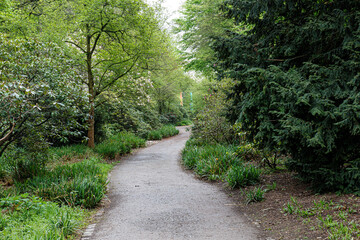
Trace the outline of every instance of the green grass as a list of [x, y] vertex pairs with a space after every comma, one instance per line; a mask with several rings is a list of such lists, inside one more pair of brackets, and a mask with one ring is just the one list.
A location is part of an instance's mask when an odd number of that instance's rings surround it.
[[191, 120], [187, 119], [185, 120], [183, 120], [176, 123], [176, 126], [189, 126], [193, 124], [193, 122]]
[[131, 149], [140, 147], [145, 146], [145, 140], [136, 136], [132, 133], [124, 132], [122, 132], [117, 134], [97, 145], [96, 146], [94, 150], [95, 152], [100, 154], [105, 157], [113, 158], [117, 155], [121, 155], [132, 152], [131, 151]]
[[18, 240], [19, 239], [44, 239], [48, 240], [63, 239], [69, 239], [69, 236], [75, 233], [82, 225], [86, 214], [81, 208], [72, 208], [65, 206], [60, 206], [52, 202], [45, 201], [40, 198], [32, 196], [28, 194], [23, 194], [17, 196], [9, 197], [0, 199], [0, 209], [2, 210], [0, 213], [0, 239]]
[[255, 187], [255, 188], [244, 193], [245, 197], [245, 200], [246, 204], [254, 203], [256, 202], [260, 202], [264, 200], [265, 190], [264, 190], [260, 187]]
[[63, 161], [67, 161], [72, 159], [73, 158], [84, 158], [92, 155], [93, 153], [92, 149], [84, 145], [76, 144], [78, 145], [74, 145], [66, 146], [62, 147], [50, 148], [50, 154], [52, 155], [54, 159]]
[[24, 182], [15, 182], [16, 188], [20, 193], [29, 192], [37, 196], [39, 196], [47, 200], [70, 206], [80, 206], [86, 208], [95, 208], [97, 205], [105, 195], [107, 182], [107, 174], [111, 167], [111, 165], [101, 163], [101, 159], [93, 157], [93, 158], [72, 164], [59, 166], [52, 170], [40, 175], [34, 177]]
[[149, 140], [160, 140], [163, 138], [165, 138], [177, 135], [179, 133], [179, 129], [178, 131], [175, 126], [171, 125], [165, 125], [160, 128], [161, 129], [154, 130], [149, 132], [147, 138]]
[[328, 233], [328, 239], [331, 240], [347, 240], [360, 239], [360, 227], [358, 223], [350, 219], [350, 215], [357, 214], [357, 211], [350, 209], [343, 210], [342, 206], [338, 204], [334, 204], [332, 201], [328, 202], [324, 200], [314, 201], [312, 207], [305, 208], [298, 202], [296, 198], [291, 197], [289, 202], [285, 205], [282, 212], [285, 214], [292, 214], [297, 215], [305, 219], [303, 223], [310, 224], [318, 228], [324, 230]]
[[193, 169], [199, 176], [204, 177], [210, 180], [226, 180], [231, 188], [241, 187], [254, 184], [259, 181], [260, 170], [249, 164], [245, 165], [239, 157], [235, 154], [236, 146], [231, 145], [211, 144], [205, 144], [199, 145], [195, 140], [189, 140], [186, 144], [185, 148], [182, 153], [183, 164], [189, 169]]

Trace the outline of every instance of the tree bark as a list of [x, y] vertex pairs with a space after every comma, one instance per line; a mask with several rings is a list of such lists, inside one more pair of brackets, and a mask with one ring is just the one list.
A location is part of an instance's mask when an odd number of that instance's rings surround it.
[[89, 103], [90, 107], [88, 121], [88, 147], [93, 148], [95, 147], [95, 142], [94, 138], [95, 132], [95, 121], [94, 117], [95, 113], [95, 97], [94, 84], [94, 80], [92, 70], [92, 60], [91, 41], [91, 37], [89, 34], [87, 37], [87, 53], [86, 51], [87, 57], [86, 61], [87, 63], [87, 72], [88, 82]]

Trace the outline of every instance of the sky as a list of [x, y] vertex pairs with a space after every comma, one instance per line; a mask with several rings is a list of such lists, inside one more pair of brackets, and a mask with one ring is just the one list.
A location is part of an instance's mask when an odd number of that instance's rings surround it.
[[[163, 0], [162, 6], [165, 8], [166, 12], [166, 16], [170, 17], [169, 18], [167, 21], [167, 22], [171, 27], [172, 23], [171, 25], [172, 20], [179, 17], [180, 15], [179, 10], [180, 12], [182, 4], [187, 0]], [[156, 0], [146, 0], [150, 3], [156, 2]]]

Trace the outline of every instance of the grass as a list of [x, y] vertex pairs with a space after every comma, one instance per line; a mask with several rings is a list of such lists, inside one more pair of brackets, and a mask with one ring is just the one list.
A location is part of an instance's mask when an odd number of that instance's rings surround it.
[[147, 138], [149, 140], [160, 140], [163, 138], [165, 138], [177, 135], [179, 132], [180, 131], [176, 129], [175, 126], [171, 125], [165, 125], [160, 128], [161, 129], [154, 130], [149, 132]]
[[331, 201], [329, 202], [323, 200], [315, 201], [313, 202], [313, 206], [308, 208], [304, 208], [297, 200], [295, 197], [291, 197], [289, 202], [284, 206], [283, 211], [284, 214], [292, 214], [297, 215], [304, 218], [304, 223], [313, 225], [322, 230], [327, 231], [329, 240], [351, 240], [360, 238], [360, 225], [356, 222], [350, 219], [350, 215], [357, 214], [357, 211], [351, 208], [346, 209], [340, 204], [336, 204]]
[[[106, 194], [107, 176], [113, 165], [105, 163], [101, 156], [109, 157], [130, 152], [132, 148], [140, 147], [145, 145], [145, 140], [137, 137], [133, 134], [127, 133], [120, 133], [100, 144], [94, 150], [82, 145], [75, 145], [57, 148], [52, 148], [41, 156], [46, 164], [38, 171], [33, 171], [33, 165], [24, 164], [33, 160], [20, 149], [20, 155], [15, 151], [0, 159], [0, 179], [11, 186], [0, 186], [0, 239], [61, 239], [73, 239], [76, 232], [84, 223], [89, 214], [89, 209], [95, 208]], [[20, 166], [23, 177], [19, 178], [12, 178], [19, 170]], [[25, 157], [20, 162], [16, 157], [17, 155]], [[13, 161], [9, 161], [9, 157], [13, 157]], [[27, 173], [31, 173], [29, 177]]]
[[70, 235], [75, 234], [82, 224], [86, 215], [82, 209], [78, 208], [72, 208], [65, 206], [60, 206], [52, 202], [45, 201], [40, 198], [26, 194], [10, 197], [0, 199], [0, 207], [2, 210], [0, 214], [0, 239], [46, 239], [50, 240], [57, 239], [70, 239]]
[[193, 124], [193, 122], [191, 120], [187, 119], [185, 120], [183, 120], [176, 123], [176, 126], [189, 126]]
[[98, 153], [104, 157], [113, 158], [114, 158], [118, 155], [122, 155], [131, 152], [131, 149], [145, 146], [145, 140], [136, 136], [132, 133], [124, 132], [122, 132], [117, 134], [97, 145], [96, 146], [94, 150], [97, 154]]
[[86, 208], [95, 208], [97, 205], [105, 195], [107, 182], [107, 174], [111, 167], [111, 165], [101, 163], [101, 159], [94, 157], [93, 158], [72, 164], [59, 166], [52, 170], [47, 172], [44, 174], [36, 176], [24, 182], [15, 182], [16, 189], [21, 193], [29, 192], [44, 199], [65, 205], [72, 206], [80, 206]]
[[183, 164], [189, 169], [193, 169], [199, 176], [212, 180], [221, 180], [226, 181], [231, 188], [244, 187], [242, 186], [253, 185], [259, 181], [260, 174], [260, 170], [251, 164], [246, 164], [235, 154], [236, 146], [216, 144], [208, 144], [198, 145], [195, 141], [191, 140], [186, 143], [185, 148], [182, 153]]

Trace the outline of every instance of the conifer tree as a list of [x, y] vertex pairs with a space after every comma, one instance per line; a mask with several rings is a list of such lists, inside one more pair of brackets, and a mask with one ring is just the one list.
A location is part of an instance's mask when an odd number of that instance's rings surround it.
[[305, 179], [315, 184], [318, 190], [329, 190], [338, 189], [348, 191], [359, 191], [360, 169], [360, 19], [360, 2], [347, 0], [246, 0], [229, 0], [224, 2], [221, 9], [226, 17], [233, 19], [237, 27], [227, 32], [226, 36], [215, 37], [214, 49], [217, 55], [219, 73], [223, 76], [231, 76], [237, 83], [229, 96], [232, 101], [229, 117], [234, 121], [240, 121], [250, 140], [254, 141], [264, 148], [272, 150], [276, 149], [292, 156], [289, 166]]

